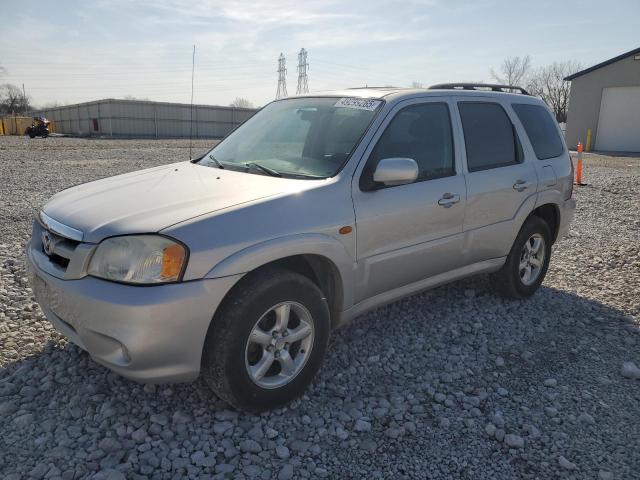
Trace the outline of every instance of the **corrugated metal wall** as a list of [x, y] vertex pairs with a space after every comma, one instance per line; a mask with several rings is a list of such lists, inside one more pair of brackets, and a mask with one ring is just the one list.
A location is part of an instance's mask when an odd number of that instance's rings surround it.
[[193, 125], [190, 121], [191, 105], [185, 104], [130, 100], [108, 99], [74, 105], [45, 109], [32, 114], [43, 115], [56, 123], [56, 132], [82, 136], [134, 137], [149, 138], [188, 138], [192, 127], [193, 138], [219, 138], [224, 136], [237, 126], [252, 116], [258, 110], [232, 107], [193, 105]]

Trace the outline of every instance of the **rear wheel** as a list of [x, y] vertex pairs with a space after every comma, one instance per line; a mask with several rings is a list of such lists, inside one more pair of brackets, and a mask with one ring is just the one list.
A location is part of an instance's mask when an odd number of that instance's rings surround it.
[[549, 264], [551, 253], [551, 234], [548, 224], [538, 216], [533, 216], [526, 220], [517, 237], [502, 269], [494, 275], [494, 282], [497, 289], [504, 297], [518, 299], [529, 297], [538, 289], [545, 277]]
[[320, 289], [309, 279], [299, 274], [282, 269], [270, 268], [249, 275], [240, 281], [217, 312], [207, 335], [203, 357], [202, 373], [205, 381], [221, 398], [237, 408], [252, 411], [268, 410], [287, 403], [302, 394], [321, 365], [327, 346], [330, 328], [328, 305]]

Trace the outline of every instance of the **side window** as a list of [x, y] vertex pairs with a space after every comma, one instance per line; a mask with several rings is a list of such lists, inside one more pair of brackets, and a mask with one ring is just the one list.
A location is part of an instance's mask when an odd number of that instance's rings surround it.
[[564, 150], [561, 138], [559, 136], [555, 122], [550, 113], [543, 107], [538, 105], [524, 104], [511, 104], [523, 126], [532, 145], [537, 158], [542, 160], [559, 156]]
[[482, 102], [459, 102], [458, 104], [464, 133], [468, 170], [471, 172], [506, 166], [518, 163], [522, 156], [520, 146], [512, 123], [503, 108], [498, 103]]
[[373, 173], [380, 160], [395, 157], [410, 158], [415, 160], [419, 168], [418, 181], [422, 181], [455, 175], [452, 129], [448, 106], [444, 103], [430, 103], [409, 106], [399, 111], [391, 121], [378, 141], [363, 171], [360, 181], [361, 190], [372, 190], [378, 186], [373, 181]]

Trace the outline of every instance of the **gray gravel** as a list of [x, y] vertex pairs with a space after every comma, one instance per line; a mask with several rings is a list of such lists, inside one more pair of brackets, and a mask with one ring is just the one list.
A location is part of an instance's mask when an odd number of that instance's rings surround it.
[[[570, 236], [554, 247], [552, 265], [543, 288], [528, 302], [508, 302], [494, 295], [483, 276], [414, 296], [369, 313], [334, 333], [325, 365], [306, 395], [286, 408], [256, 416], [233, 412], [200, 384], [141, 386], [109, 372], [55, 332], [46, 322], [29, 289], [25, 277], [23, 250], [37, 206], [58, 190], [88, 180], [186, 158], [186, 141], [127, 141], [0, 138], [0, 478], [96, 479], [175, 478], [445, 478], [575, 478], [625, 479], [640, 478], [640, 372], [640, 187], [640, 159], [587, 156], [584, 180], [590, 184], [577, 190], [578, 212]], [[207, 142], [197, 142], [196, 149], [201, 152]]]

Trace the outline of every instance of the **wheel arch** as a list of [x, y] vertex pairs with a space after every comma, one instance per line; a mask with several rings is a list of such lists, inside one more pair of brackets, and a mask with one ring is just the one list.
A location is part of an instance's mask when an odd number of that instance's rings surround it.
[[531, 212], [527, 218], [533, 216], [537, 216], [546, 222], [551, 232], [552, 244], [556, 241], [558, 234], [560, 222], [560, 210], [557, 204], [553, 203], [546, 203], [537, 207]]
[[[293, 271], [305, 276], [315, 283], [325, 295], [331, 312], [332, 328], [340, 322], [341, 312], [353, 305], [353, 292], [349, 285], [353, 285], [354, 262], [350, 258], [344, 246], [333, 238], [319, 234], [303, 234], [268, 241], [243, 249], [220, 262], [208, 272], [205, 278], [216, 278], [239, 274], [249, 275], [265, 268], [278, 267]], [[226, 293], [225, 298], [233, 291], [233, 287]]]

